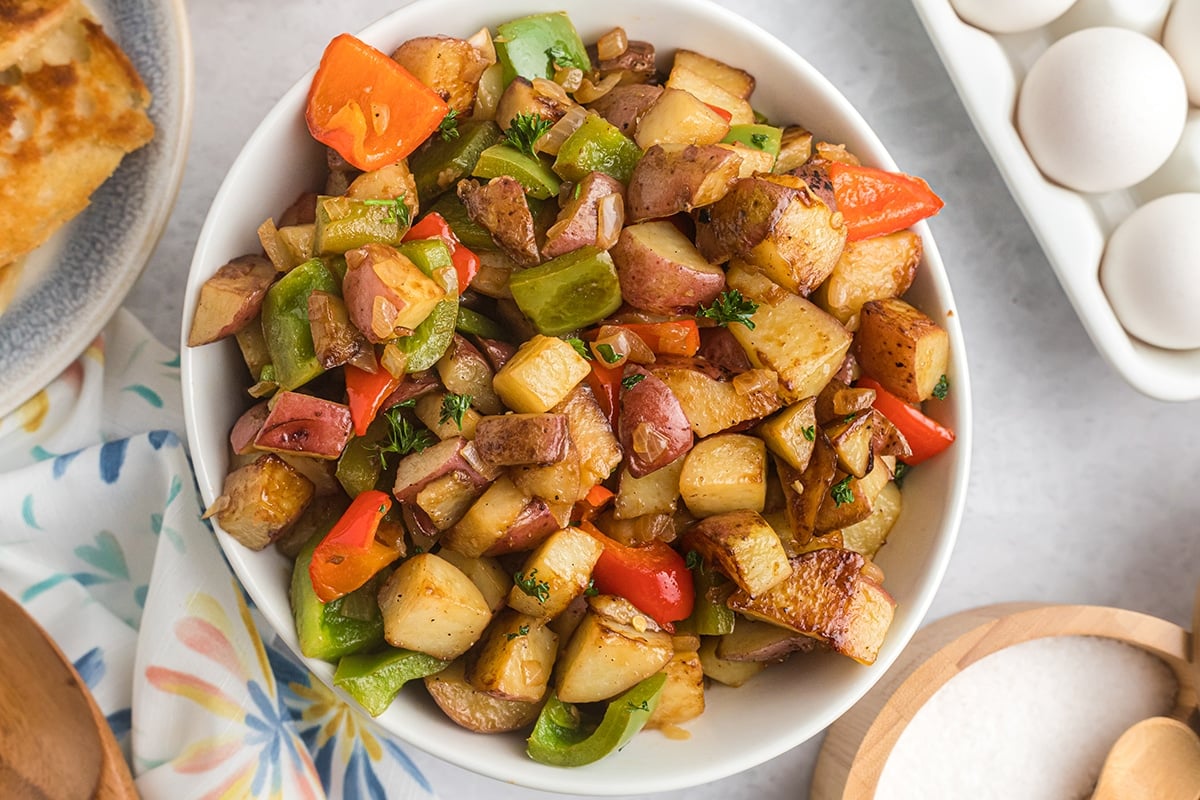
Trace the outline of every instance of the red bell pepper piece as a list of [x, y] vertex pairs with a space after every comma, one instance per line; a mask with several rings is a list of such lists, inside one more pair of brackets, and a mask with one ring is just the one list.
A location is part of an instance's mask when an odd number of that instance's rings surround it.
[[705, 105], [711, 110], [723, 118], [728, 124], [732, 119], [732, 113], [729, 111], [723, 108], [713, 104], [706, 103]]
[[436, 238], [441, 240], [448, 246], [457, 275], [460, 296], [465, 291], [480, 270], [480, 260], [478, 256], [463, 245], [444, 218], [436, 212], [428, 214], [409, 229], [402, 241]]
[[849, 240], [854, 241], [896, 232], [937, 213], [945, 204], [921, 178], [864, 166], [833, 162], [828, 165], [828, 175], [832, 183], [837, 206], [846, 222]]
[[310, 133], [316, 140], [333, 148], [355, 167], [364, 170], [373, 170], [393, 163], [410, 154], [436, 130], [450, 109], [440, 97], [390, 57], [349, 34], [341, 34], [333, 39], [325, 50], [309, 90], [306, 106], [306, 119]]
[[595, 537], [604, 545], [604, 549], [592, 572], [596, 588], [602, 593], [618, 595], [626, 599], [661, 625], [666, 626], [689, 617], [696, 601], [692, 575], [681, 555], [665, 542], [655, 541], [645, 546], [629, 547], [611, 539], [589, 522], [582, 521], [580, 528]]
[[601, 484], [597, 484], [591, 488], [584, 498], [576, 503], [571, 518], [576, 521], [585, 520], [590, 520], [596, 517], [599, 513], [615, 496], [613, 492]]
[[373, 374], [347, 363], [344, 368], [344, 375], [351, 418], [356, 436], [364, 436], [369, 426], [378, 413], [384, 401], [401, 384], [402, 379], [394, 377], [381, 366]]
[[617, 431], [617, 424], [619, 415], [621, 380], [623, 376], [623, 370], [619, 368], [610, 368], [593, 361], [591, 365], [592, 369], [586, 379], [613, 431]]
[[376, 540], [375, 535], [382, 519], [392, 505], [392, 497], [378, 490], [368, 490], [357, 496], [344, 514], [315, 548], [309, 571], [314, 590], [321, 602], [329, 602], [350, 593], [365, 584], [370, 578], [399, 557], [400, 551]]
[[695, 355], [700, 345], [699, 329], [695, 320], [689, 319], [656, 323], [625, 323], [620, 326], [638, 335], [656, 355], [676, 355], [690, 357]]
[[902, 460], [909, 465], [915, 465], [945, 450], [955, 439], [955, 433], [924, 414], [920, 409], [898, 398], [873, 379], [864, 376], [857, 381], [858, 386], [875, 390], [876, 395], [873, 407], [882, 414], [903, 434], [913, 454]]

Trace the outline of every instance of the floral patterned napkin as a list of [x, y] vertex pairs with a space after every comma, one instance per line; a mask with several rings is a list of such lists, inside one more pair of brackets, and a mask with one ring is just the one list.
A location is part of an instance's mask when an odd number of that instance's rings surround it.
[[73, 661], [129, 755], [139, 791], [146, 800], [189, 798], [433, 798], [429, 783], [403, 749], [342, 702], [302, 666], [250, 605], [203, 521], [189, 460], [178, 434], [182, 429], [178, 357], [156, 342], [135, 319], [123, 310], [89, 349], [53, 383], [0, 423], [0, 588], [21, 602]]

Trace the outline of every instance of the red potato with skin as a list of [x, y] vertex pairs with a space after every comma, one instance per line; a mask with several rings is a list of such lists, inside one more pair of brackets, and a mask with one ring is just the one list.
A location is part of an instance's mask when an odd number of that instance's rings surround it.
[[711, 303], [725, 288], [725, 274], [721, 268], [708, 262], [690, 240], [670, 222], [656, 221], [626, 226], [611, 253], [618, 272], [623, 299], [630, 305], [648, 312], [669, 315], [694, 312], [699, 305]]
[[628, 219], [633, 222], [667, 217], [717, 202], [728, 192], [731, 185], [739, 176], [742, 159], [734, 150], [716, 145], [659, 144], [650, 147], [635, 167], [629, 181], [626, 210]]
[[[605, 249], [612, 247], [616, 232], [620, 232], [624, 219], [624, 185], [607, 174], [592, 171], [579, 182], [577, 192], [560, 212], [554, 225], [548, 230], [542, 252], [544, 259], [550, 259], [589, 245], [593, 245]], [[606, 219], [606, 230], [601, 229], [599, 217], [601, 213], [609, 215]], [[611, 195], [617, 196], [615, 200], [604, 200]]]
[[346, 252], [347, 271], [343, 283], [343, 295], [350, 320], [371, 342], [382, 343], [417, 327], [445, 296], [445, 290], [435, 281], [427, 276], [410, 260], [394, 248], [383, 244], [372, 243]]
[[339, 457], [351, 437], [353, 426], [348, 406], [308, 395], [285, 391], [276, 395], [273, 406], [254, 440], [254, 447], [261, 450], [299, 454], [321, 459], [335, 459]]
[[255, 449], [254, 441], [267, 419], [270, 412], [267, 401], [262, 401], [249, 409], [241, 415], [231, 431], [230, 438], [231, 448], [236, 455], [246, 455]]
[[492, 480], [478, 469], [480, 462], [478, 458], [471, 459], [467, 447], [474, 448], [464, 437], [454, 437], [407, 456], [397, 465], [396, 480], [393, 490], [394, 496], [402, 502], [412, 502], [424, 487], [435, 479], [456, 471], [464, 474], [477, 489], [486, 485]]
[[207, 344], [237, 333], [258, 315], [267, 291], [277, 275], [275, 267], [265, 258], [255, 255], [245, 255], [234, 259], [222, 267], [202, 285], [192, 326], [189, 332], [188, 346], [197, 346]]
[[534, 549], [553, 533], [560, 529], [560, 525], [546, 501], [539, 497], [533, 497], [522, 509], [516, 518], [505, 531], [501, 538], [493, 544], [484, 552], [484, 556], [489, 557]]
[[634, 84], [616, 86], [602, 97], [590, 104], [589, 109], [596, 112], [626, 135], [631, 136], [635, 133], [637, 124], [643, 114], [656, 101], [663, 90], [660, 86], [644, 84]]
[[479, 420], [474, 437], [475, 445], [483, 459], [494, 466], [547, 465], [562, 461], [567, 455], [569, 444], [567, 417], [562, 414], [545, 413], [541, 414], [510, 414], [485, 417]]
[[678, 400], [665, 383], [644, 369], [629, 365], [625, 372], [625, 382], [631, 381], [637, 375], [637, 383], [621, 391], [621, 412], [618, 424], [620, 441], [627, 458], [627, 469], [634, 478], [643, 477], [671, 463], [692, 448], [693, 436], [690, 424]]
[[745, 350], [727, 327], [713, 327], [700, 329], [701, 343], [697, 355], [733, 375], [749, 371], [753, 367]]
[[488, 231], [496, 245], [521, 266], [534, 266], [540, 262], [537, 244], [534, 220], [521, 185], [516, 179], [508, 176], [501, 176], [481, 185], [478, 181], [466, 180], [458, 184], [457, 194], [464, 205], [471, 220]]

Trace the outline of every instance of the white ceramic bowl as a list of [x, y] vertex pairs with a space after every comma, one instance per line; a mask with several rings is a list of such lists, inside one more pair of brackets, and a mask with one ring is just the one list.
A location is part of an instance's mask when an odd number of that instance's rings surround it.
[[[648, 793], [707, 783], [755, 766], [817, 735], [859, 699], [881, 677], [917, 629], [940, 582], [954, 542], [964, 503], [971, 445], [970, 394], [961, 329], [943, 265], [924, 222], [917, 227], [925, 242], [925, 260], [909, 297], [948, 329], [952, 342], [951, 393], [948, 401], [931, 403], [932, 414], [958, 432], [958, 442], [944, 454], [913, 471], [905, 484], [905, 511], [878, 561], [887, 574], [886, 586], [898, 602], [894, 623], [876, 665], [867, 668], [833, 655], [807, 656], [770, 669], [742, 688], [712, 687], [704, 715], [686, 726], [691, 738], [679, 742], [654, 731], [641, 733], [621, 752], [586, 768], [560, 769], [531, 762], [519, 735], [482, 736], [450, 723], [417, 686], [407, 688], [378, 722], [402, 740], [450, 762], [497, 779], [539, 789], [593, 795]], [[667, 60], [676, 47], [696, 49], [746, 69], [759, 79], [753, 103], [773, 120], [803, 123], [827, 140], [844, 143], [868, 163], [894, 170], [895, 164], [859, 114], [813, 67], [776, 39], [731, 12], [697, 0], [609, 0], [601, 5], [572, 0], [419, 0], [366, 29], [361, 38], [387, 51], [411, 36], [440, 33], [465, 36], [484, 26], [540, 11], [567, 9], [586, 41], [617, 25], [625, 26], [631, 38], [650, 40]], [[305, 76], [282, 98], [244, 147], [216, 197], [196, 248], [184, 304], [184, 339], [201, 283], [231, 257], [260, 250], [254, 230], [264, 218], [281, 212], [300, 191], [319, 185], [323, 152], [309, 137], [301, 113], [311, 75]], [[219, 494], [228, 463], [228, 431], [249, 400], [244, 393], [245, 370], [235, 344], [227, 342], [196, 349], [182, 348], [184, 399], [190, 446], [202, 494], [207, 503]], [[294, 650], [296, 638], [288, 602], [289, 562], [272, 549], [255, 554], [218, 531], [226, 555], [261, 611]], [[333, 665], [310, 660], [310, 669], [330, 684]]]

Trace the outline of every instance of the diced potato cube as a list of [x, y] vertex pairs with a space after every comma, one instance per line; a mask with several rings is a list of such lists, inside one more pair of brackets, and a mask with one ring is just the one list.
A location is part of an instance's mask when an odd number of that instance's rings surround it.
[[836, 320], [805, 299], [782, 290], [765, 277], [735, 265], [727, 273], [727, 284], [759, 304], [758, 310], [752, 317], [755, 329], [733, 324], [729, 329], [743, 347], [754, 366], [775, 371], [779, 375], [781, 399], [790, 403], [818, 394], [841, 366], [853, 340], [852, 335]]
[[507, 610], [499, 615], [487, 629], [476, 657], [469, 661], [465, 676], [474, 688], [500, 698], [530, 702], [536, 702], [542, 698], [547, 690], [558, 648], [558, 637], [546, 624], [544, 620]]
[[848, 474], [838, 471], [829, 490], [823, 495], [815, 522], [816, 531], [838, 530], [866, 519], [871, 513], [876, 498], [894, 474], [894, 458], [887, 456], [881, 456], [867, 475], [860, 479]]
[[908, 290], [914, 278], [922, 257], [923, 249], [920, 237], [910, 229], [847, 243], [832, 273], [813, 295], [813, 301], [853, 331], [859, 327], [858, 315], [866, 302], [901, 296]]
[[418, 492], [415, 501], [416, 505], [425, 512], [438, 530], [447, 530], [460, 520], [482, 492], [472, 480], [461, 471], [454, 471], [433, 480]]
[[580, 465], [580, 499], [593, 486], [605, 480], [621, 462], [622, 452], [616, 437], [590, 389], [584, 384], [573, 389], [553, 410], [567, 415], [570, 437], [579, 453]]
[[590, 372], [589, 363], [564, 340], [539, 334], [527, 341], [496, 375], [493, 382], [494, 388], [506, 405], [513, 410], [525, 413], [544, 413], [564, 399]]
[[791, 574], [791, 568], [778, 535], [759, 513], [748, 510], [737, 510], [707, 517], [693, 525], [683, 539], [684, 549], [694, 549], [753, 597], [779, 584]]
[[298, 520], [313, 498], [315, 491], [313, 482], [275, 454], [261, 456], [251, 463], [235, 470], [226, 476], [221, 495], [206, 513], [206, 517], [215, 515], [220, 527], [243, 545], [253, 550], [261, 550], [281, 535]]
[[444, 660], [454, 659], [466, 652], [479, 639], [491, 617], [491, 610], [484, 596], [468, 576], [444, 559], [429, 553], [423, 553], [403, 561], [380, 590], [379, 601], [383, 615], [385, 639], [393, 646], [420, 651]]
[[816, 436], [815, 402], [814, 398], [807, 398], [786, 408], [774, 416], [760, 423], [755, 430], [769, 449], [795, 469], [804, 471], [811, 457]]
[[765, 447], [761, 439], [741, 434], [721, 434], [699, 441], [686, 456], [680, 478], [680, 491], [685, 503], [693, 515], [700, 517], [741, 509], [763, 511], [766, 495], [766, 460]]
[[635, 478], [627, 470], [622, 470], [614, 503], [615, 512], [617, 519], [630, 519], [647, 515], [674, 513], [680, 494], [680, 476], [686, 456], [677, 459], [666, 466], [641, 478]]
[[586, 589], [593, 569], [603, 550], [603, 546], [599, 540], [579, 529], [571, 527], [563, 529], [551, 535], [525, 561], [518, 579], [509, 594], [508, 605], [521, 613], [541, 618], [550, 618], [558, 615], [578, 596]]
[[685, 49], [680, 49], [675, 52], [673, 68], [684, 68], [698, 74], [731, 94], [743, 99], [749, 99], [755, 87], [755, 78], [745, 71], [700, 53]]
[[547, 465], [534, 465], [511, 467], [509, 473], [514, 483], [528, 496], [542, 498], [554, 507], [563, 506], [570, 507], [586, 493], [582, 488], [580, 460], [578, 450], [569, 441], [566, 457], [556, 463]]
[[855, 340], [858, 359], [864, 371], [895, 395], [909, 402], [922, 402], [931, 396], [940, 379], [947, 371], [949, 356], [949, 338], [946, 331], [921, 311], [899, 298], [867, 302], [862, 308], [859, 331]]
[[420, 421], [442, 440], [460, 437], [470, 440], [474, 438], [476, 426], [481, 418], [480, 412], [468, 406], [463, 413], [461, 430], [453, 419], [447, 418], [443, 423], [442, 418], [443, 399], [447, 395], [437, 392], [432, 392], [419, 397], [413, 410]]
[[704, 637], [698, 655], [705, 676], [720, 683], [733, 687], [740, 687], [768, 666], [765, 662], [747, 661], [733, 661], [720, 658], [716, 653], [721, 637]]
[[703, 679], [704, 675], [698, 653], [694, 650], [689, 651], [677, 651], [664, 668], [667, 678], [658, 705], [646, 723], [648, 728], [660, 728], [667, 725], [675, 725], [689, 721], [701, 715], [705, 707]]
[[723, 117], [690, 92], [667, 87], [643, 115], [638, 123], [634, 141], [645, 151], [657, 144], [675, 143], [704, 145], [719, 143], [728, 133], [730, 123]]
[[475, 689], [465, 678], [465, 665], [461, 658], [442, 671], [424, 678], [426, 689], [440, 709], [458, 725], [478, 733], [497, 733], [516, 730], [530, 726], [535, 722], [542, 704], [503, 699]]
[[872, 438], [872, 415], [868, 413], [859, 413], [847, 420], [837, 423], [826, 428], [826, 434], [837, 456], [840, 468], [857, 478], [863, 478], [872, 469], [873, 463]]
[[469, 557], [477, 557], [482, 555], [503, 538], [505, 534], [518, 518], [529, 499], [503, 474], [476, 500], [454, 526], [445, 532], [441, 540], [445, 546]]
[[784, 128], [781, 139], [781, 148], [771, 172], [778, 174], [787, 173], [803, 165], [811, 157], [813, 149], [813, 134], [801, 126], [789, 126]]
[[877, 496], [870, 516], [859, 522], [841, 529], [841, 534], [845, 548], [872, 558], [884, 544], [890, 531], [899, 517], [902, 510], [902, 495], [895, 483], [888, 482]]
[[[739, 376], [735, 382], [717, 380], [694, 369], [667, 367], [652, 370], [666, 384], [678, 400], [693, 431], [699, 437], [706, 437], [744, 422], [766, 416], [779, 408], [781, 403], [776, 390], [778, 383], [774, 373], [764, 370], [752, 370]], [[739, 392], [739, 386], [748, 388]]]
[[674, 655], [670, 633], [657, 629], [652, 620], [642, 617], [641, 629], [609, 615], [597, 612], [595, 604], [589, 603], [592, 607], [576, 629], [560, 658], [557, 679], [557, 696], [561, 701], [571, 703], [594, 702], [613, 697], [664, 668]]
[[751, 124], [755, 122], [753, 109], [746, 100], [729, 92], [703, 75], [677, 63], [670, 72], [666, 85], [667, 89], [674, 89], [688, 92], [706, 104], [728, 111], [731, 116], [729, 121], [731, 125]]
[[786, 628], [757, 620], [738, 617], [733, 632], [721, 636], [716, 651], [717, 656], [728, 661], [780, 662], [792, 653], [810, 650], [816, 646], [815, 640]]
[[749, 147], [739, 142], [734, 143], [722, 143], [715, 146], [730, 150], [741, 159], [737, 177], [745, 178], [761, 172], [771, 172], [776, 159], [774, 155], [767, 151]]
[[484, 597], [493, 614], [505, 607], [509, 590], [512, 585], [511, 575], [507, 573], [496, 559], [488, 557], [468, 557], [448, 548], [443, 547], [438, 551], [438, 556], [451, 563], [470, 578]]

